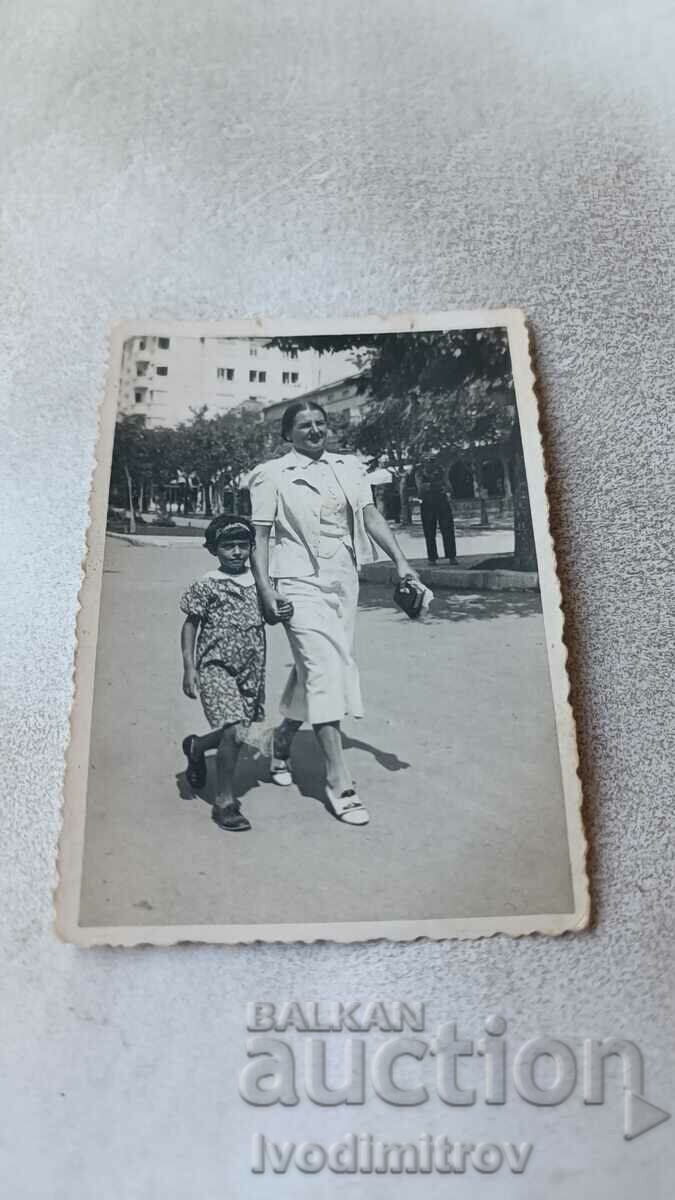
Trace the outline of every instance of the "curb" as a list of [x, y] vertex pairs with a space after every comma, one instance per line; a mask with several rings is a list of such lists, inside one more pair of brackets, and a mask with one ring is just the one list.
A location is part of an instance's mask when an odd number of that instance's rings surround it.
[[[433, 590], [502, 591], [519, 591], [528, 590], [539, 591], [539, 582], [538, 573], [533, 572], [489, 570], [484, 571], [459, 567], [444, 567], [423, 567], [418, 569], [418, 573], [423, 583]], [[372, 584], [395, 586], [398, 576], [394, 567], [387, 563], [378, 563], [364, 565], [359, 572], [360, 581]]]
[[143, 547], [147, 546], [163, 548], [173, 548], [182, 546], [203, 548], [203, 540], [202, 536], [162, 537], [147, 535], [124, 534], [106, 530], [106, 537], [114, 539], [136, 547]]
[[[423, 582], [433, 590], [502, 591], [521, 591], [526, 590], [539, 591], [539, 580], [537, 572], [487, 570], [483, 571], [459, 567], [420, 567], [418, 573]], [[202, 536], [166, 537], [154, 537], [150, 535], [134, 535], [106, 531], [106, 536], [136, 547], [170, 548], [181, 547], [203, 548]], [[372, 584], [395, 586], [398, 576], [394, 567], [386, 561], [362, 566], [359, 573], [360, 581]]]

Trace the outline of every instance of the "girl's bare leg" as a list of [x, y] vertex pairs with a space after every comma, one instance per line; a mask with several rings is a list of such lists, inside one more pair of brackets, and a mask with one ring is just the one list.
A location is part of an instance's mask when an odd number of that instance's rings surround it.
[[234, 791], [234, 777], [241, 746], [240, 736], [241, 723], [234, 723], [224, 727], [221, 733], [216, 757], [217, 775], [217, 792], [212, 809], [212, 820], [222, 829], [228, 831], [239, 831], [250, 830], [251, 826], [250, 821], [242, 812]]
[[241, 746], [237, 736], [238, 730], [238, 724], [231, 724], [218, 731], [218, 746], [216, 758], [217, 792], [214, 803], [218, 808], [235, 804], [234, 781], [235, 772]]
[[218, 729], [210, 732], [202, 736], [194, 736], [192, 740], [191, 753], [191, 758], [200, 758], [208, 751], [218, 748], [222, 735], [222, 730]]

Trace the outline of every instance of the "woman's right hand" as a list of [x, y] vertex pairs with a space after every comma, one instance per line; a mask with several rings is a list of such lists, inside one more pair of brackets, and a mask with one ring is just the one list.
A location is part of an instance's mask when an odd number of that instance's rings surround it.
[[293, 613], [293, 608], [292, 604], [281, 596], [274, 590], [270, 590], [262, 595], [261, 600], [261, 605], [264, 618], [267, 623], [272, 625], [289, 620]]
[[277, 603], [277, 611], [280, 622], [287, 623], [292, 618], [294, 611], [293, 604], [288, 600], [281, 597]]

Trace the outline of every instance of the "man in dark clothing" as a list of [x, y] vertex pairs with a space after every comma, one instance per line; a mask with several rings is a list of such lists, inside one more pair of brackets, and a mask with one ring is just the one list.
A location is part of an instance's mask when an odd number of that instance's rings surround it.
[[416, 470], [415, 475], [417, 487], [421, 502], [421, 518], [426, 543], [428, 562], [433, 565], [438, 561], [437, 544], [437, 527], [440, 529], [445, 556], [451, 564], [456, 564], [456, 544], [453, 515], [449, 497], [450, 486], [447, 474], [439, 463], [431, 460]]

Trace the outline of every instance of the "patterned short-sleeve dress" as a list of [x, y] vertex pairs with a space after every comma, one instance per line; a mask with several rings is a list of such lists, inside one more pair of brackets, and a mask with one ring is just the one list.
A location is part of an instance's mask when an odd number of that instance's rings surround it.
[[255, 583], [250, 572], [243, 576], [230, 576], [219, 570], [213, 570], [186, 589], [180, 600], [180, 608], [186, 615], [199, 619], [195, 666], [199, 676], [199, 694], [207, 721], [213, 730], [235, 722], [248, 723], [264, 720], [264, 694], [266, 647], [265, 630]]

